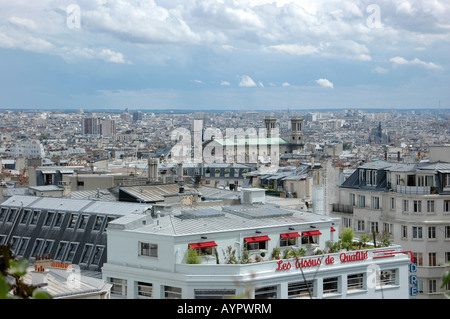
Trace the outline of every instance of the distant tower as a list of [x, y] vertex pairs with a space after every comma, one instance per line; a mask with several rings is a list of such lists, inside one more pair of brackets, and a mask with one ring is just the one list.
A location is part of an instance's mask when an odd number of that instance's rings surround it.
[[303, 135], [303, 118], [301, 117], [292, 117], [291, 120], [291, 128], [290, 139], [290, 143], [296, 145], [302, 145], [304, 144]]
[[266, 116], [264, 120], [265, 122], [265, 127], [267, 132], [267, 136], [269, 139], [272, 135], [272, 130], [276, 128], [276, 121], [277, 121], [276, 117], [272, 116]]

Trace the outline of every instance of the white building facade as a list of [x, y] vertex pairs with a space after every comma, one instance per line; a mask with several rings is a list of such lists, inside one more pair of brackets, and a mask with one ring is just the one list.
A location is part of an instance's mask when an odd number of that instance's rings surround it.
[[[242, 197], [243, 204], [224, 207], [185, 208], [180, 211], [167, 213], [167, 208], [159, 210], [153, 208], [153, 214], [132, 214], [110, 222], [108, 230], [107, 260], [102, 269], [103, 280], [112, 284], [112, 298], [145, 298], [164, 299], [175, 298], [192, 299], [233, 297], [258, 298], [382, 298], [409, 298], [408, 276], [411, 257], [398, 246], [331, 253], [324, 253], [328, 242], [338, 241], [339, 223], [337, 219], [323, 217], [304, 212], [286, 210], [274, 205], [264, 204], [264, 197], [257, 190], [253, 193], [243, 190]], [[193, 251], [201, 255], [194, 265], [189, 260]], [[301, 249], [307, 252], [304, 257], [299, 257]], [[288, 253], [294, 251], [295, 255]]]
[[450, 163], [437, 162], [433, 163], [393, 163], [381, 161], [362, 165], [339, 187], [339, 202], [332, 204], [331, 217], [339, 217], [343, 227], [352, 227], [356, 235], [386, 232], [390, 234], [392, 241], [408, 251], [412, 251], [418, 267], [417, 299], [442, 298], [444, 293], [450, 290], [450, 285], [441, 287], [443, 275], [450, 267]]

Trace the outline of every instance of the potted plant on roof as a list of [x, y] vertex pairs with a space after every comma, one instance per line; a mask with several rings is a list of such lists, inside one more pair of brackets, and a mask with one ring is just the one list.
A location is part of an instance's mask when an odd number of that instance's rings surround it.
[[186, 258], [186, 263], [189, 264], [199, 264], [201, 263], [201, 259], [196, 249], [189, 247], [188, 250]]
[[209, 167], [207, 167], [205, 171], [205, 176], [208, 177], [210, 176], [210, 173], [211, 171]]
[[229, 177], [230, 171], [231, 170], [227, 169], [224, 171], [225, 177]]

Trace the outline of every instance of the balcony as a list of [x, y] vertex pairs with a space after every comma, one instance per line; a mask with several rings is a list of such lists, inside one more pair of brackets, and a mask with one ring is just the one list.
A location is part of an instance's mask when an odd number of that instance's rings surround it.
[[397, 185], [396, 190], [397, 193], [415, 195], [427, 195], [431, 194], [431, 187], [429, 186], [405, 186]]
[[349, 214], [353, 214], [353, 207], [352, 205], [338, 204], [332, 204], [332, 212], [339, 213]]

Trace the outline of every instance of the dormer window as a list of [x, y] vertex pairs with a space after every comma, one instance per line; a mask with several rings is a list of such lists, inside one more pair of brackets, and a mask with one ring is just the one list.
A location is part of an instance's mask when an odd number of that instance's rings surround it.
[[376, 186], [377, 182], [377, 171], [375, 170], [366, 170], [366, 185], [369, 186]]

